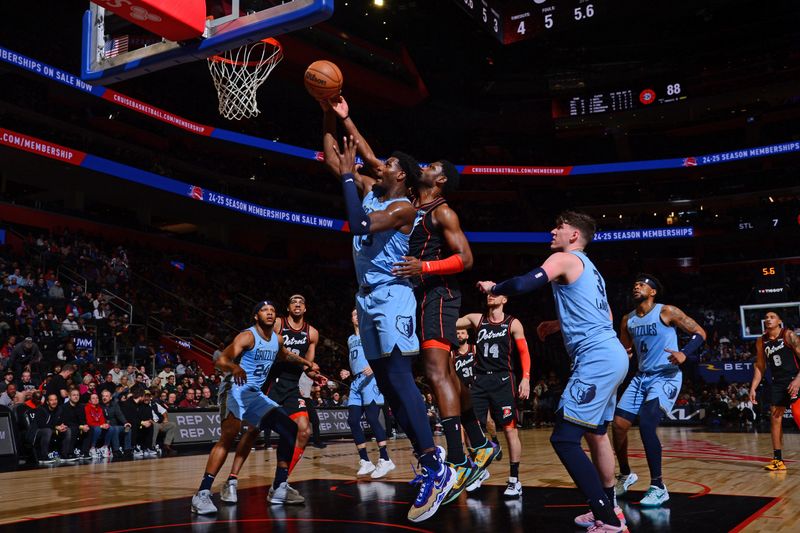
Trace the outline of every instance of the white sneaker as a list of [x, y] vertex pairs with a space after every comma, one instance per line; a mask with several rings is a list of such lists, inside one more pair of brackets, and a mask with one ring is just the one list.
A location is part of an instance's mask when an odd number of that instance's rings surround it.
[[237, 489], [238, 485], [238, 481], [234, 479], [228, 479], [222, 487], [220, 499], [223, 501], [230, 503], [237, 503], [238, 499]]
[[522, 492], [522, 485], [520, 481], [516, 478], [512, 478], [510, 477], [507, 483], [507, 486], [504, 492], [503, 496], [506, 498], [517, 498], [521, 496]]
[[381, 458], [378, 462], [377, 466], [371, 474], [371, 479], [379, 479], [384, 477], [390, 472], [396, 468], [394, 463], [390, 460], [384, 460]]
[[158, 456], [157, 452], [155, 450], [151, 449], [145, 449], [143, 453], [146, 458], [153, 458]]
[[146, 455], [140, 446], [136, 446], [133, 452], [134, 459], [135, 458], [142, 458]]
[[360, 467], [357, 473], [357, 476], [364, 476], [369, 474], [375, 471], [376, 467], [371, 461], [360, 459], [359, 462]]
[[217, 508], [214, 504], [211, 498], [211, 490], [200, 490], [192, 497], [191, 508], [192, 512], [200, 515], [209, 514], [217, 513]]
[[305, 500], [296, 490], [289, 487], [288, 482], [281, 483], [277, 489], [271, 486], [269, 490], [267, 501], [268, 503], [281, 505], [286, 504], [303, 504]]
[[670, 499], [669, 494], [665, 486], [663, 489], [653, 485], [651, 485], [642, 498], [640, 502], [640, 507], [658, 507]]
[[89, 456], [91, 459], [95, 459], [98, 458], [98, 451], [96, 448], [92, 447], [89, 451]]
[[616, 496], [620, 496], [626, 493], [630, 487], [638, 481], [638, 475], [633, 472], [627, 475], [621, 474], [616, 476], [615, 493]]
[[474, 491], [481, 487], [482, 483], [490, 478], [490, 474], [488, 470], [483, 470], [479, 478], [474, 481], [464, 489], [469, 493]]

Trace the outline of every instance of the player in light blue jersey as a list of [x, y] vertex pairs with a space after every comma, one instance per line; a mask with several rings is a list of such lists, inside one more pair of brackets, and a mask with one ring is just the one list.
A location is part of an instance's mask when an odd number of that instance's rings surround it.
[[[354, 379], [350, 385], [350, 392], [347, 405], [348, 409], [348, 421], [360, 458], [357, 476], [369, 475], [373, 479], [379, 479], [384, 477], [391, 471], [395, 469], [395, 465], [389, 457], [387, 447], [387, 438], [385, 430], [379, 419], [380, 412], [384, 402], [384, 398], [380, 391], [373, 372], [366, 358], [359, 333], [357, 310], [353, 309], [351, 319], [355, 334], [349, 337], [348, 341], [350, 369]], [[362, 414], [365, 416], [375, 436], [379, 449], [380, 456], [377, 466], [371, 462], [368, 456], [366, 446], [367, 441], [361, 425]]]
[[[219, 391], [221, 423], [221, 437], [210, 452], [205, 471], [199, 490], [192, 499], [191, 510], [198, 514], [211, 514], [218, 511], [211, 498], [211, 487], [215, 477], [226, 460], [229, 450], [244, 421], [252, 428], [275, 431], [281, 437], [278, 447], [275, 479], [269, 491], [268, 500], [269, 504], [302, 504], [305, 500], [297, 491], [289, 486], [287, 479], [297, 435], [297, 426], [279, 406], [260, 390], [270, 370], [275, 361], [285, 361], [309, 367], [314, 372], [320, 370], [318, 366], [286, 350], [282, 337], [273, 331], [276, 315], [275, 305], [269, 301], [263, 301], [256, 304], [252, 311], [255, 324], [237, 335], [232, 343], [226, 348], [215, 362], [215, 366], [226, 374]], [[246, 451], [238, 446], [235, 460], [240, 467], [249, 452], [251, 441]]]
[[[455, 470], [446, 464], [435, 446], [423, 399], [413, 377], [412, 363], [420, 351], [416, 328], [416, 301], [410, 281], [394, 276], [393, 267], [407, 256], [409, 239], [416, 216], [416, 211], [406, 195], [409, 185], [420, 173], [419, 165], [411, 156], [396, 151], [384, 162], [377, 159], [349, 116], [349, 108], [342, 97], [334, 101], [320, 103], [325, 113], [323, 142], [326, 164], [333, 173], [341, 177], [350, 230], [354, 234], [353, 245], [354, 262], [359, 288], [356, 300], [360, 337], [365, 354], [381, 391], [385, 396], [397, 420], [411, 440], [422, 466], [418, 495], [408, 513], [409, 520], [418, 522], [434, 516], [457, 479]], [[337, 114], [348, 134], [341, 152], [335, 137]], [[371, 177], [360, 173], [355, 164], [357, 150], [363, 158]]]
[[[588, 215], [567, 210], [557, 218], [550, 247], [555, 252], [541, 266], [528, 273], [497, 284], [491, 281], [480, 281], [477, 286], [486, 294], [513, 295], [533, 291], [551, 285], [566, 349], [573, 361], [572, 373], [560, 401], [556, 416], [556, 425], [551, 436], [551, 444], [577, 486], [587, 499], [592, 512], [575, 520], [587, 517], [592, 521], [587, 526], [593, 532], [614, 532], [627, 530], [621, 510], [614, 505], [614, 452], [606, 435], [607, 425], [613, 418], [617, 389], [626, 376], [629, 358], [614, 331], [603, 277], [583, 251], [595, 234], [595, 221]], [[596, 469], [581, 448], [581, 438], [585, 438], [591, 449]]]
[[[705, 341], [706, 333], [695, 321], [676, 307], [655, 302], [663, 293], [662, 284], [650, 274], [639, 274], [634, 282], [633, 298], [638, 307], [622, 319], [620, 330], [620, 340], [629, 352], [635, 351], [638, 359], [638, 370], [618, 403], [613, 424], [613, 436], [614, 446], [620, 469], [615, 489], [617, 496], [624, 494], [639, 478], [631, 471], [628, 459], [628, 431], [635, 419], [639, 416], [639, 428], [651, 476], [650, 486], [639, 504], [644, 507], [660, 506], [670, 498], [663, 481], [661, 472], [662, 448], [656, 430], [664, 414], [671, 412], [682, 386], [682, 374], [678, 365], [695, 356]], [[676, 328], [692, 337], [680, 351]]]

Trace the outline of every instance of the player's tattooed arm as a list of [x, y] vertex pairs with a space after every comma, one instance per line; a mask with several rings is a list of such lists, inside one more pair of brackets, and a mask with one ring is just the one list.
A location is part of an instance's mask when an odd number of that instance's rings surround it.
[[685, 333], [692, 334], [698, 334], [704, 339], [706, 339], [706, 333], [702, 327], [694, 320], [677, 307], [669, 305], [663, 305], [661, 313], [665, 323], [670, 326], [678, 328]]
[[315, 363], [304, 358], [286, 349], [283, 343], [283, 338], [278, 335], [279, 351], [277, 355], [277, 360], [306, 367], [312, 371], [310, 372], [319, 372], [319, 366]]

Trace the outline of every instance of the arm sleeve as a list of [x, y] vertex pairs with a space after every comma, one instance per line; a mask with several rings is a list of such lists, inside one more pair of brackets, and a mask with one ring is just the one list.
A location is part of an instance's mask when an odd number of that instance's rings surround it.
[[546, 272], [540, 267], [539, 267], [527, 273], [496, 284], [492, 289], [492, 293], [496, 295], [512, 295], [521, 294], [537, 290], [545, 286], [549, 281]]
[[347, 173], [342, 176], [342, 187], [348, 218], [351, 233], [358, 235], [364, 235], [369, 234], [370, 220], [368, 216], [364, 211], [355, 183], [353, 174]]
[[530, 379], [530, 366], [531, 368], [530, 356], [526, 339], [524, 338], [516, 338], [515, 341], [517, 348], [519, 352], [522, 369], [523, 378]]
[[701, 335], [694, 333], [689, 342], [685, 345], [682, 351], [687, 357], [687, 359], [696, 360], [698, 350], [703, 346], [705, 341]]
[[422, 269], [423, 273], [427, 273], [445, 275], [457, 274], [464, 270], [464, 265], [460, 255], [459, 254], [455, 254], [445, 259], [434, 261], [426, 261], [422, 262]]

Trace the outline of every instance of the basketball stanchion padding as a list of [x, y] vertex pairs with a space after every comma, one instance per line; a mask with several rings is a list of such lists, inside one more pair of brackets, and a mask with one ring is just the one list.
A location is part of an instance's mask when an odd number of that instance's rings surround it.
[[137, 25], [151, 32], [166, 38], [171, 41], [182, 41], [201, 37], [204, 33], [206, 21], [206, 0], [91, 0], [92, 2]]
[[211, 56], [208, 60], [208, 65], [219, 99], [219, 112], [225, 119], [238, 120], [255, 117], [260, 113], [257, 104], [257, 91], [283, 57], [282, 47], [276, 39], [269, 38], [227, 51], [220, 55]]

